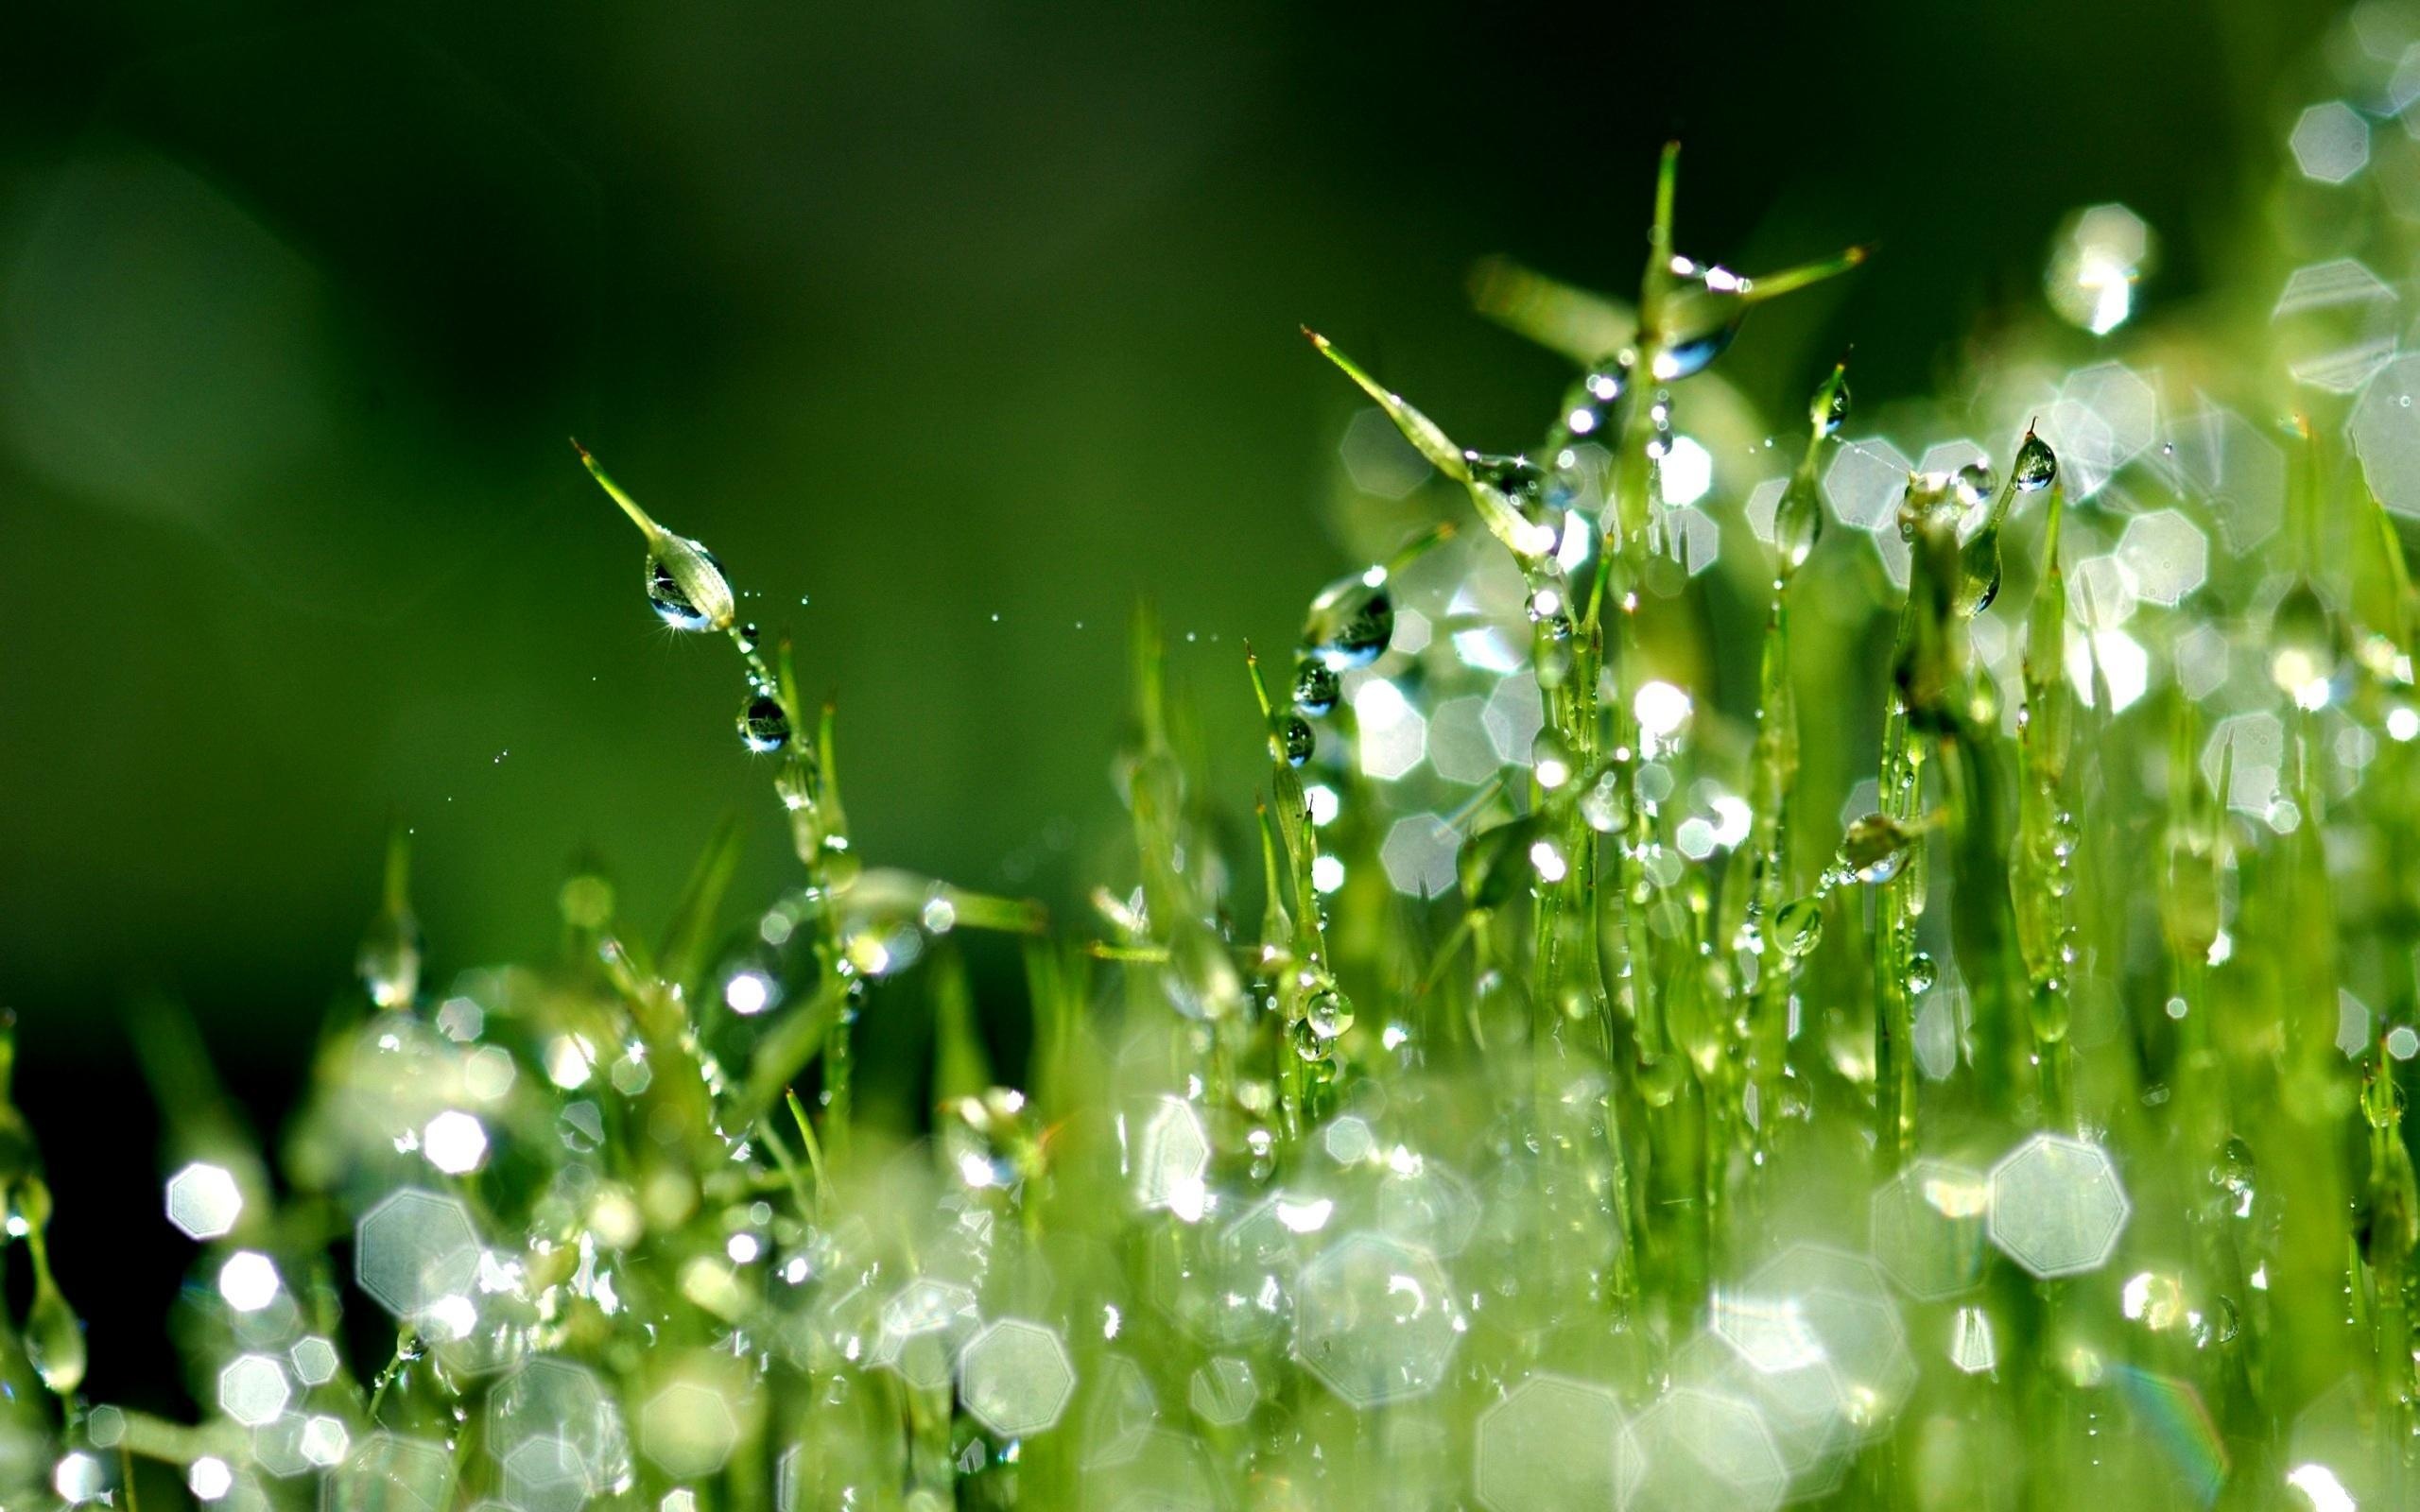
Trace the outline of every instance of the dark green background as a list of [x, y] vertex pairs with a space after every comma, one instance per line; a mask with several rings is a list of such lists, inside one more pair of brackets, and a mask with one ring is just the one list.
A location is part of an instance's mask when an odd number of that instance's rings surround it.
[[[1878, 237], [1884, 254], [1848, 284], [1754, 324], [1727, 368], [1765, 397], [1794, 391], [1852, 337], [1861, 403], [1930, 388], [1951, 346], [2035, 291], [2047, 237], [2072, 206], [2123, 198], [2164, 237], [2154, 301], [2187, 298], [2276, 158], [2320, 9], [2078, 0], [1779, 8], [1128, 5], [435, 4], [349, 8], [20, 3], [0, 47], [0, 543], [9, 592], [0, 675], [0, 996], [24, 1018], [29, 1100], [69, 1187], [62, 1263], [98, 1263], [105, 1223], [152, 1224], [145, 1101], [119, 1026], [130, 993], [164, 988], [188, 1001], [246, 1090], [272, 1118], [373, 902], [382, 833], [398, 812], [418, 833], [416, 889], [437, 971], [551, 948], [556, 885], [575, 853], [601, 856], [635, 916], [658, 918], [716, 816], [736, 807], [758, 822], [741, 893], [763, 895], [785, 874], [769, 794], [730, 733], [737, 683], [727, 649], [667, 637], [644, 611], [637, 537], [581, 476], [562, 438], [577, 431], [663, 519], [717, 550], [767, 624], [794, 630], [807, 684], [840, 692], [849, 809], [867, 854], [1061, 902], [1114, 803], [1106, 773], [1124, 696], [1122, 622], [1138, 593], [1158, 602], [1233, 764], [1221, 774], [1240, 803], [1253, 779], [1238, 642], [1283, 642], [1344, 554], [1325, 524], [1348, 390], [1294, 335], [1314, 320], [1476, 445], [1520, 445], [1563, 380], [1555, 363], [1467, 315], [1461, 282], [1475, 256], [1502, 250], [1582, 283], [1634, 280], [1656, 144], [1687, 139], [1682, 246], [1750, 268]], [[100, 1389], [124, 1389], [110, 1349], [149, 1334], [165, 1281], [95, 1323]]]

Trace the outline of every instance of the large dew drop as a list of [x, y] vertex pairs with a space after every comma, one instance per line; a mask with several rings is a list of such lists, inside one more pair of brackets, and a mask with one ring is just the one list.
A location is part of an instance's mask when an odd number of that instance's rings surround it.
[[2046, 489], [2056, 479], [2058, 465], [2053, 450], [2035, 434], [2029, 430], [2014, 460], [2012, 475], [2015, 486], [2020, 491], [2033, 492]]
[[1288, 765], [1298, 768], [1305, 765], [1315, 750], [1315, 735], [1307, 722], [1296, 715], [1281, 715], [1277, 722], [1277, 736], [1281, 751]]
[[735, 617], [735, 602], [721, 563], [698, 541], [666, 535], [658, 541], [656, 549], [647, 558], [646, 588], [648, 602], [666, 625], [677, 630], [697, 631], [729, 627]]
[[1321, 717], [1332, 713], [1340, 697], [1341, 690], [1339, 673], [1323, 662], [1311, 657], [1305, 657], [1296, 669], [1293, 696], [1296, 706], [1305, 715]]
[[1340, 672], [1368, 666], [1386, 651], [1394, 629], [1394, 608], [1383, 569], [1340, 579], [1322, 592], [1311, 605], [1304, 638], [1305, 650], [1333, 671]]
[[779, 750], [787, 744], [791, 736], [791, 726], [785, 710], [776, 698], [760, 695], [750, 701], [738, 716], [737, 729], [742, 742], [751, 752], [769, 755]]

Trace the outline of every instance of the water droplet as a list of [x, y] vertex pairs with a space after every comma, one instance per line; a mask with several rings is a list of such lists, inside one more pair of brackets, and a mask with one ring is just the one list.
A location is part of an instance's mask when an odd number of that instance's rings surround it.
[[1823, 936], [1824, 921], [1821, 901], [1814, 897], [1804, 897], [1784, 903], [1775, 913], [1772, 934], [1774, 941], [1784, 955], [1792, 960], [1803, 959], [1816, 948]]
[[1795, 477], [1789, 483], [1777, 507], [1774, 521], [1774, 544], [1786, 568], [1794, 570], [1806, 561], [1821, 537], [1824, 521], [1814, 480], [1810, 477]]
[[1385, 652], [1392, 639], [1395, 621], [1393, 602], [1383, 571], [1375, 569], [1334, 582], [1313, 600], [1304, 634], [1304, 649], [1332, 670], [1339, 672], [1368, 666]]
[[1850, 410], [1850, 392], [1844, 377], [1836, 373], [1834, 377], [1816, 392], [1810, 410], [1810, 420], [1818, 435], [1827, 437], [1836, 436], [1844, 424]]
[[698, 541], [666, 534], [658, 538], [646, 564], [647, 600], [666, 626], [682, 631], [699, 631], [730, 626], [735, 607], [726, 574], [718, 560]]
[[[1621, 357], [1608, 361], [1582, 376], [1566, 395], [1556, 427], [1556, 442], [1582, 439], [1601, 434], [1610, 422], [1612, 410], [1626, 390], [1632, 358], [1626, 352]], [[1559, 454], [1564, 448], [1557, 444], [1550, 449]]]
[[1887, 816], [1876, 812], [1859, 818], [1848, 827], [1839, 852], [1839, 867], [1855, 880], [1877, 884], [1889, 881], [1900, 868], [1913, 837], [1903, 826]]
[[2020, 491], [2032, 492], [2048, 488], [2056, 478], [2058, 468], [2057, 458], [2051, 448], [2039, 436], [2029, 430], [2014, 460], [2013, 473], [2014, 485]]
[[1989, 503], [1997, 487], [1997, 480], [1993, 469], [1985, 462], [1979, 460], [1967, 463], [1958, 471], [1953, 481], [1958, 495], [1962, 503], [1970, 508], [1981, 507]]
[[1543, 790], [1553, 791], [1564, 787], [1574, 777], [1574, 759], [1567, 742], [1549, 727], [1541, 730], [1531, 745], [1532, 774]]
[[1322, 1040], [1333, 1040], [1352, 1026], [1355, 1015], [1349, 1000], [1332, 988], [1314, 992], [1306, 1004], [1305, 1022], [1314, 1036]]
[[760, 754], [769, 754], [779, 750], [789, 741], [792, 732], [788, 718], [781, 704], [770, 696], [759, 696], [749, 702], [738, 716], [737, 727], [741, 740], [749, 750]]
[[1960, 549], [1959, 608], [1969, 618], [1981, 614], [1996, 599], [2003, 579], [1998, 526], [1996, 523], [1988, 524]]
[[737, 632], [737, 642], [740, 651], [752, 653], [758, 649], [761, 640], [760, 627], [753, 623], [741, 625]]
[[1545, 474], [1538, 465], [1523, 455], [1472, 454], [1466, 461], [1473, 479], [1498, 493], [1529, 518], [1535, 520], [1544, 495]]
[[1314, 717], [1322, 717], [1331, 713], [1340, 698], [1340, 679], [1336, 669], [1314, 658], [1306, 657], [1300, 661], [1296, 672], [1293, 696], [1296, 706], [1305, 714]]
[[2271, 619], [2270, 637], [2272, 679], [2302, 707], [2314, 709], [2325, 705], [2342, 651], [2343, 638], [2336, 621], [2308, 579], [2302, 579], [2280, 599]]
[[1674, 258], [1670, 268], [1681, 285], [1665, 298], [1663, 343], [1652, 363], [1652, 375], [1660, 382], [1675, 382], [1699, 373], [1724, 352], [1736, 335], [1745, 315], [1747, 282], [1720, 266], [1701, 266], [1682, 258]]
[[87, 1347], [81, 1324], [46, 1273], [38, 1279], [35, 1296], [26, 1318], [25, 1343], [28, 1357], [47, 1388], [63, 1397], [74, 1392], [83, 1380], [87, 1365]]
[[1918, 951], [1910, 957], [1906, 977], [1906, 985], [1910, 996], [1920, 996], [1931, 990], [1937, 980], [1936, 967], [1933, 959], [1927, 952]]
[[1314, 732], [1308, 723], [1299, 716], [1288, 714], [1281, 717], [1278, 723], [1278, 740], [1285, 759], [1289, 766], [1301, 767], [1308, 761], [1316, 747]]
[[2210, 1175], [2212, 1182], [2224, 1194], [2229, 1211], [2238, 1218], [2250, 1217], [2256, 1195], [2256, 1164], [2249, 1145], [2238, 1136], [2229, 1136]]

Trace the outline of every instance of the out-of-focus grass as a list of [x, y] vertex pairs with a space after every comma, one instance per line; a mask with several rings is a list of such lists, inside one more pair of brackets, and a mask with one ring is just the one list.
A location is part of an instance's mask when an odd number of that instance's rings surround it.
[[[1237, 648], [1233, 674], [1266, 719], [1255, 805], [1211, 785], [1203, 736], [1150, 614], [1135, 616], [1129, 730], [1112, 770], [1132, 831], [1101, 860], [1091, 919], [1072, 922], [862, 855], [841, 802], [842, 730], [718, 559], [581, 457], [644, 538], [646, 602], [670, 628], [735, 649], [736, 740], [766, 767], [799, 868], [778, 897], [734, 902], [737, 828], [717, 835], [661, 928], [641, 930], [599, 874], [565, 881], [560, 958], [425, 983], [402, 838], [359, 960], [366, 992], [325, 1032], [306, 1108], [273, 1162], [250, 1145], [179, 1020], [152, 1022], [146, 1046], [181, 1156], [166, 1215], [203, 1249], [174, 1322], [201, 1412], [190, 1425], [83, 1400], [83, 1336], [43, 1247], [53, 1203], [22, 1120], [0, 1120], [0, 1177], [33, 1277], [0, 1342], [0, 1479], [24, 1502], [133, 1497], [136, 1462], [172, 1466], [197, 1499], [238, 1504], [752, 1507], [1534, 1507], [2403, 1506], [2412, 1500], [2414, 1184], [2401, 1110], [2420, 1039], [2411, 593], [2398, 521], [2420, 510], [2420, 360], [2395, 349], [2420, 148], [2364, 128], [2360, 160], [2296, 130], [2289, 246], [2273, 317], [2129, 327], [2142, 228], [2112, 207], [2081, 217], [2047, 292], [2073, 326], [2022, 326], [1934, 404], [1862, 426], [1844, 363], [1807, 373], [1805, 411], [1770, 436], [1719, 365], [1757, 304], [1855, 266], [1855, 251], [1759, 277], [1690, 259], [1673, 153], [1666, 154], [1634, 303], [1493, 264], [1474, 283], [1478, 307], [1580, 366], [1533, 453], [1475, 451], [1322, 335], [1311, 341], [1374, 405], [1346, 454], [1369, 477], [1434, 472], [1357, 511], [1372, 564], [1312, 593], [1290, 657]], [[1009, 1085], [962, 954], [974, 930], [1022, 942], [1032, 1051]]]

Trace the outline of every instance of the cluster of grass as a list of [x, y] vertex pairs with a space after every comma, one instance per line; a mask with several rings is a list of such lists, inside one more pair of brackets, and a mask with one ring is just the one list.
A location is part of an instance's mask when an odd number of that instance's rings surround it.
[[[2002, 436], [1913, 470], [1850, 438], [1847, 370], [1811, 373], [1805, 419], [1769, 441], [1711, 367], [1756, 304], [1853, 267], [1856, 253], [1752, 279], [1678, 254], [1668, 153], [1635, 306], [1492, 267], [1480, 307], [1582, 364], [1534, 453], [1479, 454], [1313, 335], [1449, 488], [1379, 512], [1373, 564], [1319, 593], [1284, 674], [1237, 666], [1267, 719], [1267, 777], [1253, 815], [1206, 786], [1200, 733], [1147, 615], [1134, 626], [1132, 730], [1115, 770], [1132, 835], [1087, 925], [866, 861], [850, 842], [832, 710], [803, 703], [789, 650], [745, 623], [725, 568], [582, 459], [646, 538], [648, 601], [668, 626], [731, 644], [744, 672], [738, 738], [769, 764], [799, 880], [769, 903], [729, 907], [737, 831], [708, 847], [670, 922], [646, 939], [598, 875], [566, 882], [562, 959], [424, 986], [401, 848], [361, 960], [367, 997], [329, 1034], [274, 1176], [175, 1022], [145, 1032], [178, 1145], [166, 1216], [202, 1247], [175, 1321], [199, 1420], [183, 1424], [84, 1400], [82, 1334], [42, 1248], [51, 1203], [23, 1122], [5, 1119], [8, 1220], [34, 1279], [0, 1340], [0, 1498], [14, 1505], [133, 1498], [147, 1462], [225, 1506], [578, 1508], [1699, 1508], [2413, 1505], [2415, 1190], [2401, 1112], [2419, 1037], [2412, 594], [2383, 477], [2409, 420], [2346, 418], [2394, 378], [2273, 387], [2266, 329], [2160, 350], [2044, 383], [2048, 340], [1915, 427], [2021, 415]], [[851, 1045], [864, 1014], [929, 1017], [928, 1115], [856, 1096]], [[1028, 1001], [977, 1005], [958, 940], [969, 929], [1023, 937]], [[1029, 1064], [1002, 1086], [977, 1025], [990, 1012], [1029, 1013]], [[2297, 417], [2288, 436], [2242, 421], [2195, 387]]]

